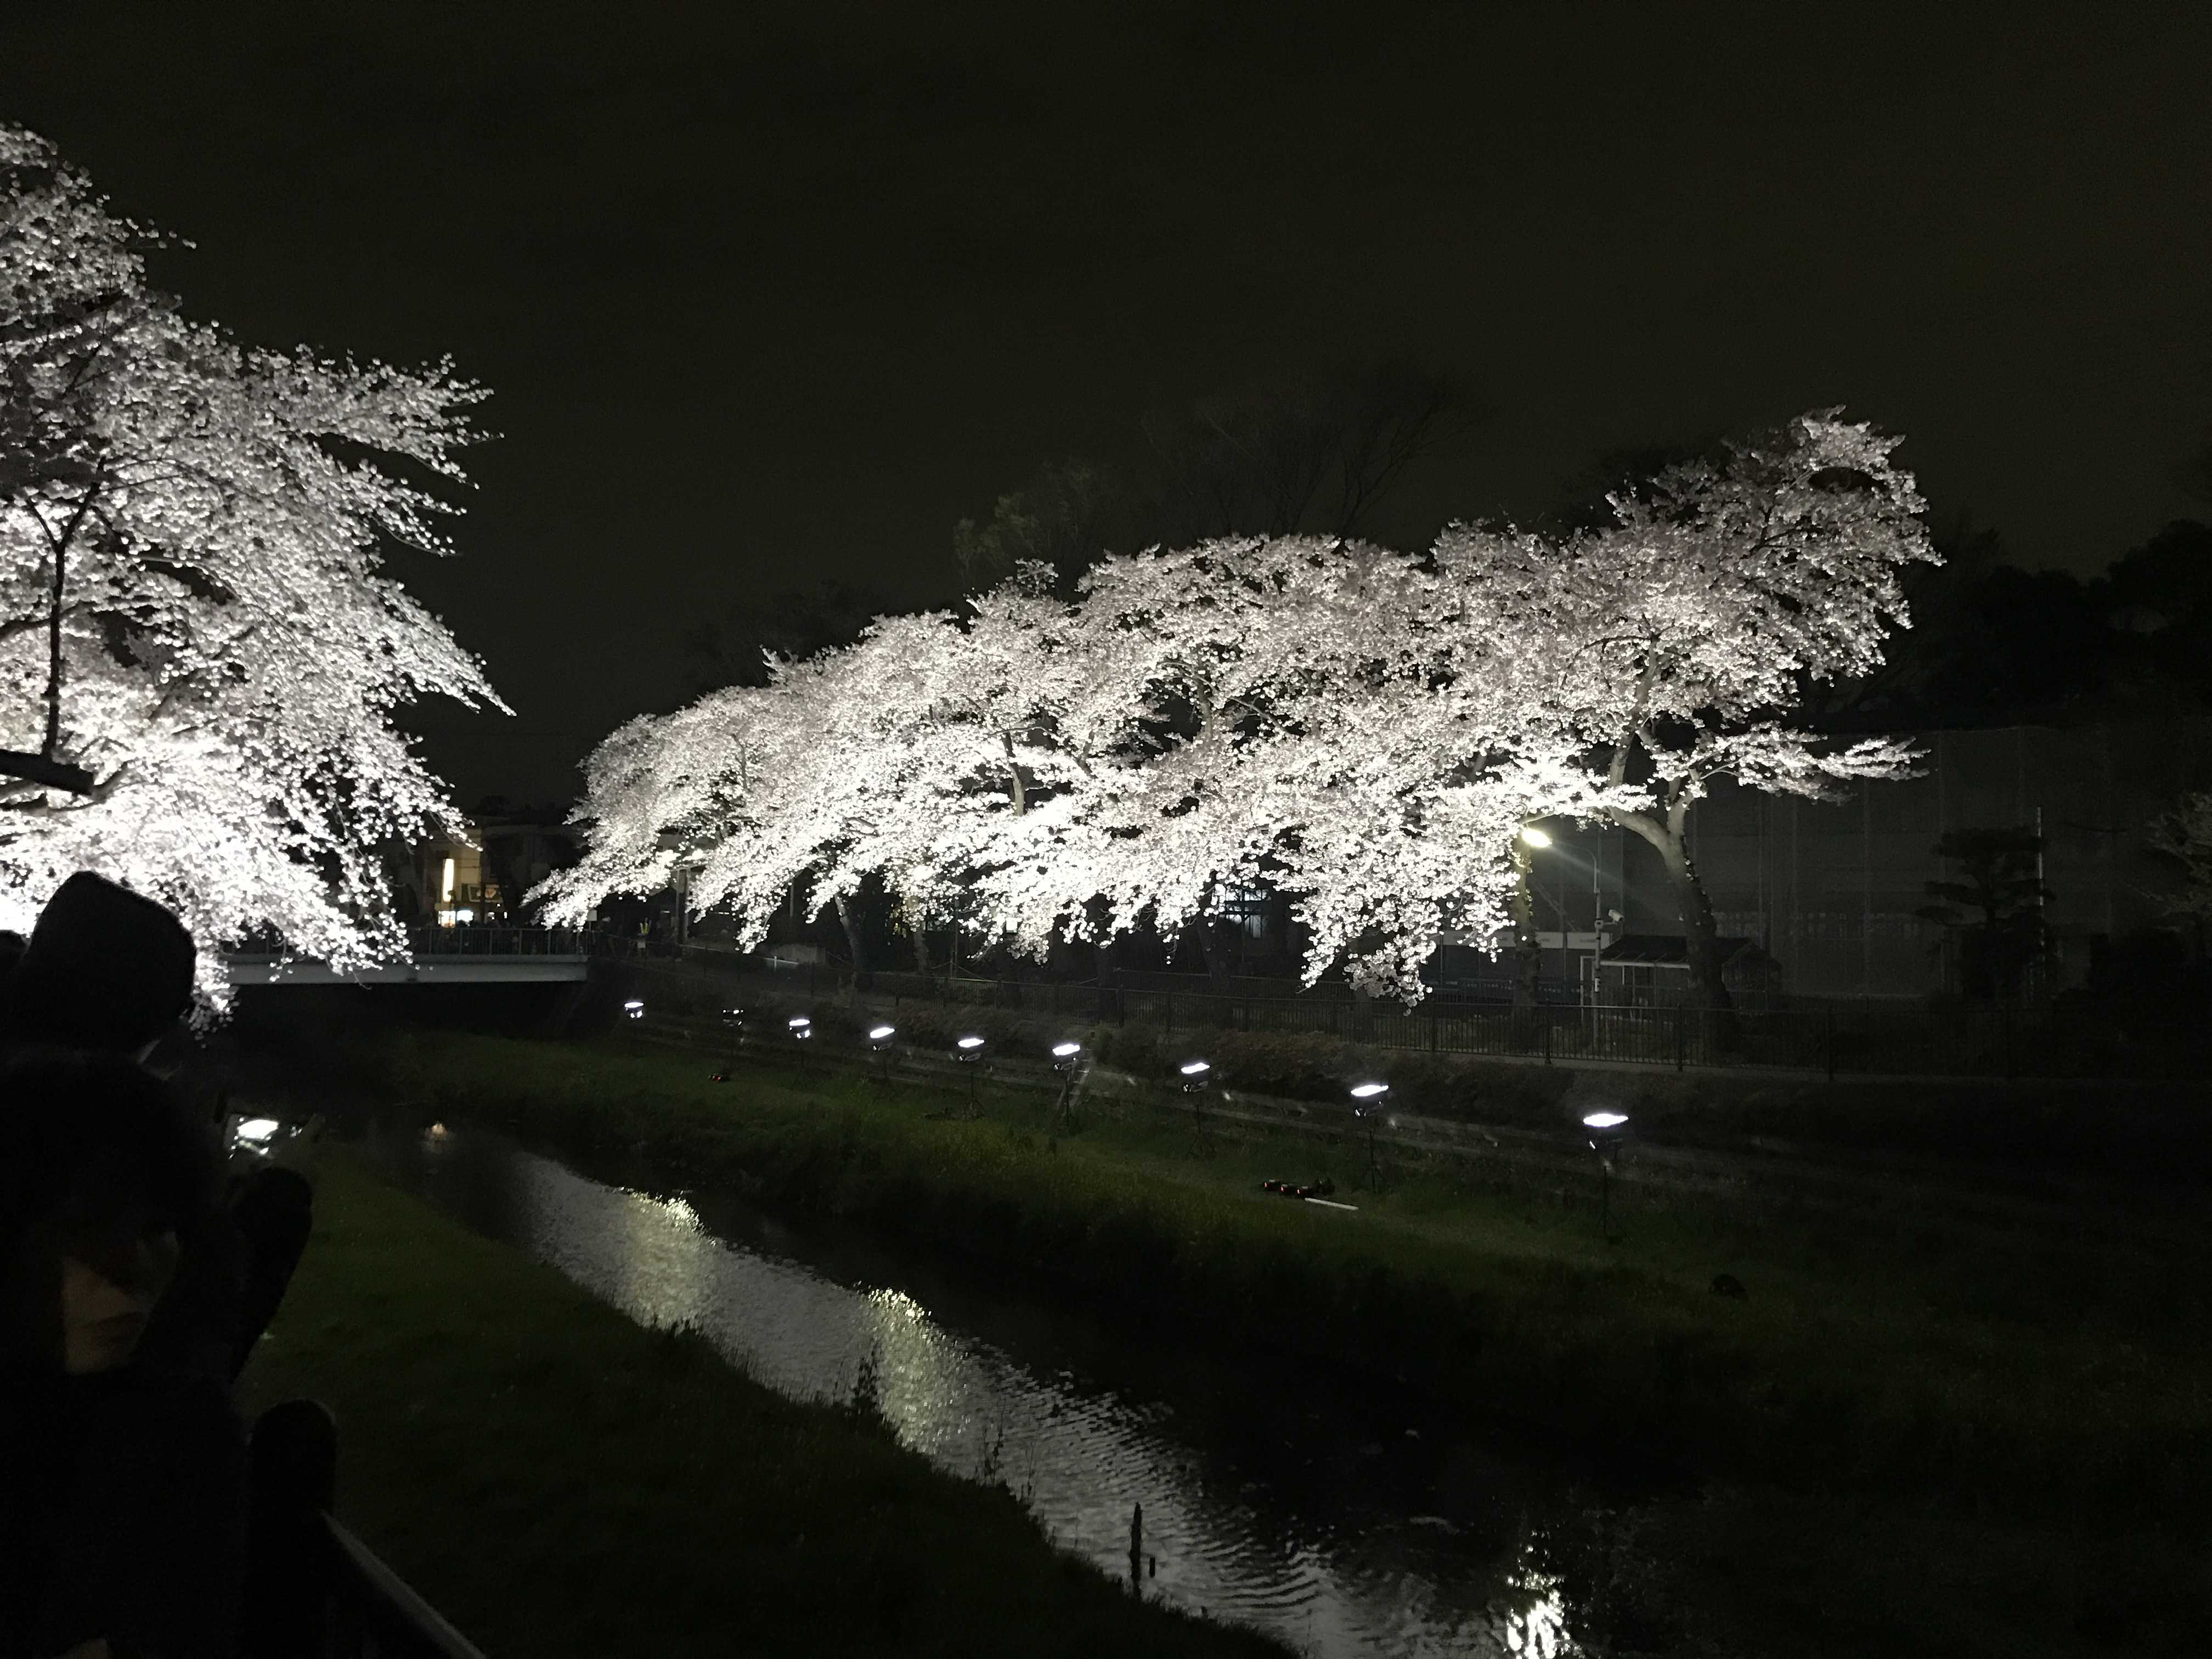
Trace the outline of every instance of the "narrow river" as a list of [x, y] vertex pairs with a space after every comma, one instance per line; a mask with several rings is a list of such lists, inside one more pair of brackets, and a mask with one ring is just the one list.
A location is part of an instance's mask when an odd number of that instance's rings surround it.
[[802, 1400], [848, 1400], [865, 1389], [905, 1443], [957, 1475], [1003, 1484], [1030, 1507], [1060, 1545], [1126, 1578], [1133, 1508], [1143, 1506], [1143, 1590], [1189, 1609], [1260, 1627], [1316, 1656], [1571, 1656], [1606, 1646], [1586, 1626], [1620, 1572], [1621, 1524], [1640, 1499], [1501, 1431], [1488, 1435], [1375, 1384], [1357, 1385], [1258, 1357], [1243, 1364], [1131, 1337], [1127, 1322], [993, 1283], [982, 1271], [908, 1260], [833, 1222], [795, 1226], [728, 1194], [674, 1188], [642, 1167], [589, 1167], [539, 1154], [488, 1130], [378, 1117], [367, 1125], [365, 1148], [385, 1176], [473, 1229], [546, 1261], [643, 1325], [693, 1321], [733, 1364], [769, 1386]]

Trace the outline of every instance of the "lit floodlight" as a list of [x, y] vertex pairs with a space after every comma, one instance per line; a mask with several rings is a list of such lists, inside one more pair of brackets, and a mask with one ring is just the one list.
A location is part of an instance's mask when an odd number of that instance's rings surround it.
[[1063, 1059], [1070, 1059], [1080, 1052], [1081, 1044], [1072, 1042], [1065, 1042], [1054, 1046], [1051, 1052], [1055, 1058]]
[[641, 1019], [645, 1012], [645, 1005], [641, 1000], [632, 1000], [624, 1002], [623, 1008], [626, 1017], [633, 1020]]
[[895, 1034], [896, 1027], [887, 1024], [872, 1027], [867, 1034], [871, 1041], [880, 1043], [889, 1041]]
[[1601, 1230], [1609, 1244], [1620, 1242], [1613, 1232], [1610, 1218], [1610, 1193], [1614, 1158], [1620, 1150], [1622, 1131], [1628, 1121], [1627, 1115], [1607, 1109], [1586, 1114], [1581, 1121], [1591, 1133], [1586, 1143], [1597, 1157], [1601, 1170]]
[[964, 1050], [970, 1050], [983, 1046], [986, 1039], [976, 1036], [967, 1036], [957, 1039], [957, 1046]]
[[1364, 1101], [1370, 1101], [1387, 1092], [1390, 1085], [1370, 1082], [1354, 1086], [1349, 1091], [1353, 1098]]
[[1209, 1063], [1202, 1060], [1195, 1060], [1182, 1066], [1179, 1069], [1181, 1074], [1188, 1078], [1200, 1076], [1212, 1069]]
[[1533, 825], [1523, 825], [1519, 831], [1520, 839], [1528, 846], [1536, 848], [1547, 848], [1552, 844], [1552, 837], [1545, 831]]
[[229, 1145], [234, 1152], [240, 1152], [266, 1158], [271, 1152], [274, 1141], [283, 1127], [276, 1119], [254, 1118], [240, 1121], [233, 1128]]
[[969, 1035], [959, 1037], [956, 1042], [956, 1060], [973, 1062], [980, 1058], [980, 1051], [985, 1044], [986, 1039], [981, 1036]]
[[456, 922], [462, 925], [471, 924], [475, 919], [475, 913], [471, 908], [461, 908], [454, 909], [453, 915]]
[[787, 1027], [794, 1039], [804, 1040], [811, 1037], [811, 1021], [808, 1017], [793, 1017], [787, 1022]]

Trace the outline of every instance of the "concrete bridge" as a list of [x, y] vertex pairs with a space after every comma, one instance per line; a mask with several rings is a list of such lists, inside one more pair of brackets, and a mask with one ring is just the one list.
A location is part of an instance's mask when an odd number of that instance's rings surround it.
[[271, 954], [230, 953], [223, 958], [233, 986], [303, 986], [399, 984], [463, 985], [492, 983], [576, 982], [586, 980], [594, 936], [580, 930], [523, 927], [429, 927], [411, 930], [410, 956], [403, 960], [341, 973], [321, 963]]

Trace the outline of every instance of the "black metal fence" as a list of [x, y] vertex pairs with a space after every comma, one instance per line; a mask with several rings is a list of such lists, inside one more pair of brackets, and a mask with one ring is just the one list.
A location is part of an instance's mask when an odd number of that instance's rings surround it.
[[331, 1514], [337, 1460], [337, 1428], [329, 1411], [317, 1401], [301, 1399], [270, 1407], [257, 1419], [251, 1440], [252, 1502], [245, 1604], [239, 1644], [241, 1659], [484, 1659], [474, 1645]]
[[715, 952], [724, 967], [745, 967], [769, 982], [817, 994], [853, 991], [874, 1000], [916, 1000], [1100, 1023], [1316, 1036], [1396, 1050], [1672, 1067], [1770, 1068], [1826, 1074], [1996, 1078], [2201, 1079], [2212, 1066], [2212, 1023], [2125, 1032], [2094, 1008], [1855, 1005], [1723, 1012], [1683, 1007], [1468, 1001], [1437, 994], [1414, 1006], [1332, 995], [1251, 996], [1122, 986], [880, 972], [854, 975], [832, 964], [769, 969]]
[[587, 930], [511, 925], [443, 926], [420, 924], [409, 928], [410, 950], [416, 956], [576, 956], [608, 953], [607, 936]]

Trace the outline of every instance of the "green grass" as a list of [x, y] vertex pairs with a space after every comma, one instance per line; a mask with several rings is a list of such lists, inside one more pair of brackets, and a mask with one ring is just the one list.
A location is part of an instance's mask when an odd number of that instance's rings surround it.
[[[1292, 1141], [1198, 1147], [1187, 1122], [1141, 1112], [1055, 1141], [1034, 1103], [1005, 1098], [983, 1121], [930, 1121], [943, 1096], [757, 1070], [714, 1085], [702, 1060], [453, 1034], [394, 1036], [368, 1053], [400, 1096], [579, 1144], [647, 1146], [691, 1182], [724, 1183], [781, 1203], [854, 1215], [916, 1242], [1057, 1278], [1227, 1342], [1263, 1342], [1371, 1366], [1486, 1413], [1500, 1411], [1704, 1470], [1809, 1487], [1920, 1492], [1966, 1503], [2202, 1528], [2196, 1496], [2212, 1473], [2202, 1321], [2173, 1316], [2176, 1298], [2202, 1310], [2202, 1284], [2063, 1247], [1963, 1243], [1935, 1229], [1845, 1219], [1732, 1222], [1707, 1212], [1631, 1213], [1622, 1245], [1607, 1246], [1592, 1216], [1433, 1171], [1410, 1176], [1352, 1216], [1258, 1194], [1261, 1175], [1309, 1176], [1327, 1160], [1346, 1187], [1362, 1159]], [[1751, 1287], [1747, 1304], [1712, 1296], [1711, 1276], [1725, 1269]]]
[[791, 1403], [734, 1371], [696, 1334], [643, 1331], [546, 1267], [460, 1229], [332, 1152], [318, 1184], [315, 1234], [281, 1312], [240, 1382], [248, 1410], [303, 1395], [330, 1405], [340, 1428], [339, 1516], [490, 1656], [778, 1655], [1261, 1656], [1280, 1651], [1258, 1637], [1141, 1605], [1088, 1566], [1054, 1551], [1010, 1495], [939, 1474], [872, 1420], [830, 1407]]

